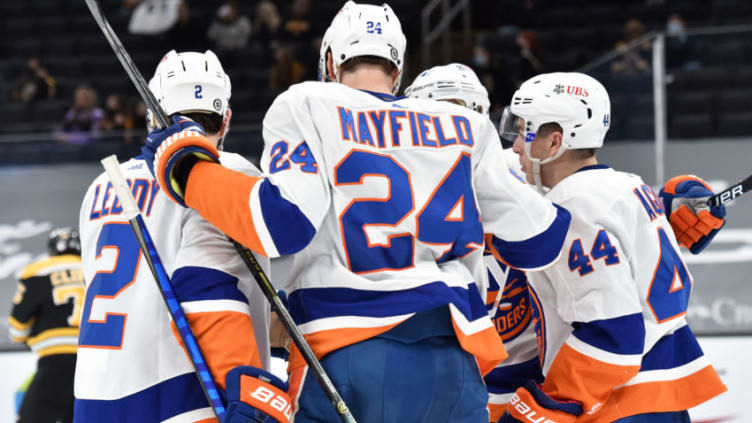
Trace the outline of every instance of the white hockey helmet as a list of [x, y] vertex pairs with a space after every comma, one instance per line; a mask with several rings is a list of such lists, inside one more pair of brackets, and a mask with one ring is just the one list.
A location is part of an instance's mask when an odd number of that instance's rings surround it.
[[454, 63], [446, 65], [433, 67], [421, 73], [405, 91], [405, 96], [436, 100], [461, 100], [466, 107], [485, 115], [489, 114], [490, 103], [487, 91], [473, 70], [464, 64]]
[[389, 5], [384, 4], [380, 6], [363, 4], [357, 4], [352, 1], [348, 1], [334, 18], [324, 37], [321, 52], [324, 57], [324, 76], [326, 76], [326, 53], [328, 49], [332, 53], [335, 75], [339, 80], [339, 66], [350, 59], [363, 56], [374, 56], [389, 60], [398, 69], [399, 74], [394, 83], [392, 89], [393, 94], [398, 91], [402, 74], [406, 44], [406, 38], [402, 31], [401, 24]]
[[[525, 152], [532, 163], [536, 184], [540, 188], [540, 165], [556, 160], [568, 149], [581, 149], [600, 148], [610, 125], [610, 101], [607, 91], [599, 81], [585, 74], [573, 72], [571, 73], [551, 73], [538, 75], [524, 82], [515, 93], [510, 106], [505, 110], [501, 120], [499, 132], [506, 140], [514, 142], [521, 127], [525, 143]], [[545, 123], [558, 123], [562, 129], [562, 145], [556, 155], [543, 160], [531, 157], [530, 144], [534, 141], [539, 128]]]
[[[178, 53], [174, 50], [170, 50], [161, 60], [149, 85], [151, 90], [167, 114], [194, 112], [220, 114], [226, 127], [228, 105], [231, 95], [231, 85], [230, 78], [226, 75], [218, 58], [212, 51], [208, 50], [204, 53], [192, 52]], [[148, 115], [147, 124], [153, 124], [152, 120]]]

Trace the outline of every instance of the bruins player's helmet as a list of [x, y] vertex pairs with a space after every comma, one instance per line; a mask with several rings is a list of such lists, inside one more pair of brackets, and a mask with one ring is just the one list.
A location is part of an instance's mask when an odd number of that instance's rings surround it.
[[69, 227], [64, 227], [62, 228], [57, 228], [50, 232], [48, 243], [48, 251], [51, 256], [66, 254], [71, 254], [80, 255], [81, 253], [80, 239], [77, 231]]

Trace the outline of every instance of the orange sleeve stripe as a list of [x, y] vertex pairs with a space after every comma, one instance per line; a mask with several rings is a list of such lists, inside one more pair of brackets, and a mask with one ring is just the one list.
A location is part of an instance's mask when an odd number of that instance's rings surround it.
[[677, 175], [665, 183], [664, 190], [665, 192], [671, 194], [676, 194], [676, 189], [678, 185], [682, 182], [689, 180], [694, 180], [699, 182], [708, 190], [712, 191], [708, 184], [704, 181], [696, 176], [690, 175]]
[[606, 401], [614, 388], [627, 382], [639, 372], [639, 366], [623, 366], [606, 363], [580, 353], [567, 344], [563, 344], [555, 358], [544, 381], [543, 390], [549, 395], [556, 399], [563, 400], [575, 400], [580, 402], [586, 412], [595, 408], [601, 407]]
[[[236, 366], [244, 365], [262, 368], [252, 322], [248, 315], [236, 312], [198, 312], [187, 314], [187, 320], [194, 334], [214, 380], [221, 389], [225, 389], [225, 379], [228, 372]], [[174, 322], [172, 322], [173, 334], [182, 344]]]
[[196, 210], [208, 221], [233, 239], [257, 253], [267, 256], [257, 232], [255, 228], [250, 206], [250, 194], [255, 184], [259, 182], [261, 178], [249, 176], [239, 172], [228, 169], [218, 164], [203, 161], [196, 164], [191, 172], [187, 183], [185, 200], [187, 205]]
[[690, 375], [676, 380], [649, 382], [626, 386], [616, 389], [609, 398], [605, 406], [599, 411], [591, 415], [583, 414], [577, 423], [608, 423], [626, 417], [638, 414], [688, 410], [728, 390], [711, 365], [704, 368]]
[[464, 350], [474, 355], [478, 364], [481, 374], [484, 376], [493, 369], [508, 356], [501, 339], [498, 333], [493, 326], [471, 335], [467, 335], [461, 332], [454, 321], [452, 321], [458, 341]]

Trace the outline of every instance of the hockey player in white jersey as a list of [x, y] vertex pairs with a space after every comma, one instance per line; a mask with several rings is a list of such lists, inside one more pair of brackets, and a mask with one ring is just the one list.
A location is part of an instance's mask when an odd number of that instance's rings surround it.
[[[485, 299], [489, 314], [509, 356], [484, 377], [489, 394], [488, 406], [490, 422], [496, 422], [506, 410], [508, 403], [517, 387], [529, 379], [542, 382], [542, 376], [527, 280], [525, 272], [511, 267], [495, 257], [491, 248], [488, 245], [484, 252], [484, 258], [488, 271], [489, 282]], [[434, 67], [421, 73], [405, 91], [406, 96], [453, 102], [486, 115], [490, 107], [487, 91], [471, 68], [459, 63], [453, 63], [447, 65]], [[525, 183], [517, 155], [510, 148], [503, 150], [506, 165], [512, 174]]]
[[[512, 120], [502, 122], [502, 128], [521, 128], [513, 144], [529, 182], [548, 190], [544, 196], [572, 210], [572, 221], [560, 261], [545, 270], [527, 272], [545, 380], [541, 386], [530, 381], [518, 389], [500, 422], [524, 422], [536, 419], [560, 422], [689, 423], [687, 410], [727, 390], [703, 354], [684, 317], [693, 281], [682, 259], [669, 220], [672, 199], [713, 195], [699, 178], [682, 176], [667, 184], [665, 203], [636, 175], [620, 172], [598, 163], [594, 152], [601, 147], [610, 122], [610, 102], [605, 88], [593, 78], [580, 73], [555, 73], [536, 76], [523, 83], [512, 99], [510, 108]], [[700, 217], [717, 229], [721, 227], [723, 210], [715, 209]], [[708, 241], [714, 228], [695, 240], [701, 243]]]
[[[249, 177], [217, 164], [216, 150], [202, 137], [183, 133], [178, 125], [151, 134], [143, 152], [154, 157], [154, 170], [165, 193], [176, 202], [198, 210], [207, 220], [253, 250], [271, 257], [293, 254], [287, 289], [291, 314], [359, 422], [487, 422], [487, 392], [481, 377], [507, 355], [489, 318], [479, 288], [487, 278], [483, 259], [484, 232], [495, 234], [492, 243], [507, 262], [523, 269], [545, 268], [557, 259], [569, 222], [568, 212], [543, 198], [496, 165], [503, 161], [499, 137], [487, 117], [451, 103], [395, 97], [402, 71], [405, 40], [399, 21], [388, 6], [357, 5], [349, 1], [332, 22], [326, 69], [334, 83], [307, 82], [293, 86], [275, 100], [264, 120], [263, 177]], [[291, 352], [291, 393], [296, 405], [293, 417], [295, 422], [336, 421], [337, 415], [296, 351]]]
[[[75, 421], [79, 423], [124, 422], [207, 422], [216, 421], [187, 355], [181, 346], [158, 288], [141, 256], [139, 247], [106, 175], [102, 173], [90, 186], [83, 201], [80, 214], [83, 269], [87, 284], [81, 324], [75, 382]], [[283, 383], [262, 371], [242, 367], [269, 368], [268, 328], [269, 306], [233, 246], [224, 235], [192, 210], [181, 207], [167, 199], [148, 170], [143, 158], [139, 156], [122, 164], [121, 169], [130, 186], [179, 299], [217, 385], [221, 390], [236, 383], [225, 376], [234, 368], [233, 377], [279, 391], [286, 389]], [[204, 126], [210, 143], [220, 145], [229, 125], [230, 80], [212, 51], [201, 53], [170, 51], [161, 61], [149, 85], [167, 114], [185, 113]], [[289, 409], [281, 411], [243, 404], [238, 392], [228, 391], [225, 399], [231, 403], [225, 421], [287, 421]], [[251, 174], [259, 174], [258, 170], [240, 156], [222, 152], [219, 158], [224, 165]], [[239, 412], [251, 417], [237, 420]], [[268, 259], [261, 263], [268, 270]]]

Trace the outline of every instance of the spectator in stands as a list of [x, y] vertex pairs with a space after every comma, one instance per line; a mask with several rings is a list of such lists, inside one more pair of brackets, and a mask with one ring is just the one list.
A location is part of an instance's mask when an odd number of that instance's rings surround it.
[[544, 67], [541, 59], [542, 55], [539, 48], [537, 32], [530, 30], [522, 30], [517, 33], [516, 39], [516, 43], [520, 48], [520, 53], [521, 61], [518, 67], [518, 74], [514, 85], [517, 87], [523, 82], [535, 76], [544, 72]]
[[269, 73], [270, 77], [270, 88], [274, 90], [279, 91], [287, 89], [290, 85], [301, 82], [305, 73], [305, 69], [301, 63], [297, 60], [290, 46], [281, 46], [274, 52], [275, 62], [272, 66]]
[[21, 77], [15, 85], [11, 95], [13, 100], [24, 102], [45, 99], [54, 99], [56, 94], [56, 82], [47, 69], [42, 66], [37, 58], [30, 58], [27, 63]]
[[260, 1], [256, 8], [256, 15], [254, 21], [252, 34], [253, 38], [261, 44], [263, 48], [272, 50], [278, 47], [279, 36], [281, 25], [281, 18], [275, 4], [270, 1]]
[[169, 32], [170, 47], [178, 51], [203, 51], [210, 48], [205, 32], [197, 29], [200, 28], [206, 28], [208, 19], [201, 16], [201, 14], [192, 13], [190, 6], [183, 1], [178, 8], [178, 19], [176, 24]]
[[133, 107], [134, 112], [132, 117], [133, 123], [133, 128], [136, 130], [141, 130], [146, 131], [147, 126], [146, 123], [146, 114], [147, 108], [145, 104], [142, 100], [138, 99]]
[[622, 74], [632, 74], [644, 72], [650, 67], [651, 49], [651, 45], [649, 39], [631, 48], [628, 48], [629, 44], [634, 42], [645, 35], [646, 30], [642, 22], [637, 19], [629, 19], [624, 26], [625, 38], [617, 43], [615, 47], [622, 52], [621, 59], [617, 60], [612, 63], [611, 69], [613, 73]]
[[72, 144], [77, 144], [81, 145], [89, 142], [98, 135], [104, 116], [103, 110], [97, 106], [97, 95], [93, 88], [83, 85], [77, 87], [74, 93], [73, 104], [71, 108], [66, 114], [62, 125], [59, 130], [55, 133], [55, 138], [59, 141]]
[[479, 43], [474, 46], [472, 63], [470, 67], [474, 70], [481, 82], [487, 90], [492, 104], [490, 113], [493, 114], [500, 104], [505, 104], [507, 101], [503, 99], [511, 98], [514, 92], [515, 88], [512, 84], [508, 74], [509, 70], [502, 67], [499, 62], [498, 58], [493, 56], [485, 45]]
[[313, 38], [312, 33], [312, 24], [310, 16], [310, 0], [293, 0], [290, 11], [290, 16], [283, 22], [281, 37], [282, 41], [292, 43], [301, 44], [307, 42]]
[[252, 29], [250, 19], [246, 16], [241, 14], [238, 4], [233, 0], [228, 0], [217, 10], [216, 17], [209, 28], [207, 36], [213, 43], [216, 49], [222, 51], [227, 51], [240, 49], [246, 47]]
[[174, 26], [178, 20], [178, 11], [182, 0], [143, 0], [139, 2], [131, 1], [127, 2], [132, 6], [135, 5], [128, 27], [129, 32], [133, 34], [146, 35], [152, 35], [163, 34]]
[[686, 70], [699, 68], [699, 63], [695, 60], [691, 59], [694, 46], [693, 40], [686, 35], [686, 25], [682, 16], [677, 14], [672, 14], [667, 17], [666, 32], [666, 65], [668, 69], [682, 68]]
[[101, 129], [107, 131], [114, 131], [130, 129], [133, 127], [133, 118], [128, 106], [123, 96], [116, 94], [110, 94], [105, 101], [104, 116], [101, 125]]

